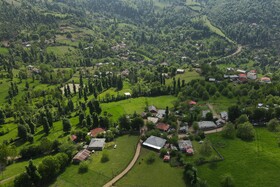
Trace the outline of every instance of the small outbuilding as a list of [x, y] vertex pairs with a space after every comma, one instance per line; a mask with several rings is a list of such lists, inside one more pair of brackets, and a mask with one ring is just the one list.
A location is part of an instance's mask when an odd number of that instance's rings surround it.
[[84, 149], [80, 151], [74, 156], [73, 161], [73, 162], [78, 163], [85, 160], [90, 156], [91, 152], [89, 150], [85, 149]]

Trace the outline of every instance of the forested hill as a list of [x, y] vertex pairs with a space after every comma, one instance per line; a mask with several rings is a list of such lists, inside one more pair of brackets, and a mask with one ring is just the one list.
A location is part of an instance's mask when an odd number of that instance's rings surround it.
[[26, 30], [30, 31], [34, 30], [41, 24], [47, 25], [51, 27], [56, 27], [57, 25], [57, 21], [55, 17], [49, 14], [45, 14], [41, 13], [35, 8], [28, 3], [26, 2], [18, 2], [14, 1], [10, 2], [2, 0], [1, 2], [0, 0], [0, 39], [3, 40], [8, 40], [17, 36], [22, 30]]
[[239, 43], [244, 44], [251, 44], [257, 46], [261, 46], [278, 45], [280, 37], [280, 13], [280, 0], [210, 0], [212, 1], [207, 1], [205, 9], [208, 15], [215, 24], [222, 28], [228, 35]]

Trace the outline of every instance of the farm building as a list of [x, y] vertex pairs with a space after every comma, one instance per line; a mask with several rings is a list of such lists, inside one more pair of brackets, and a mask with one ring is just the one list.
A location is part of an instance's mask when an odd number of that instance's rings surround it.
[[98, 151], [102, 151], [105, 145], [105, 138], [95, 138], [91, 139], [91, 141], [87, 149], [91, 151], [93, 150]]
[[154, 149], [159, 150], [163, 147], [164, 147], [164, 146], [166, 142], [166, 140], [162, 138], [154, 136], [150, 136], [143, 144], [143, 145]]
[[84, 149], [80, 151], [74, 156], [73, 161], [74, 162], [78, 163], [85, 160], [90, 156], [91, 152], [89, 150], [85, 149]]

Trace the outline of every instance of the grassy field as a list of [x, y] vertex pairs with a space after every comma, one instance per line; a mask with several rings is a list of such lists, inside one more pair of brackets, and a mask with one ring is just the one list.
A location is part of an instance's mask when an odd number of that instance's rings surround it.
[[265, 128], [256, 128], [256, 140], [251, 142], [245, 142], [238, 139], [232, 140], [227, 140], [222, 138], [220, 134], [213, 134], [208, 136], [212, 142], [216, 147], [220, 153], [224, 156], [225, 160], [214, 165], [208, 164], [198, 167], [198, 175], [203, 179], [207, 180], [209, 186], [219, 186], [219, 182], [221, 181], [221, 176], [228, 173], [231, 174], [235, 181], [235, 186], [257, 187], [268, 186], [272, 186], [274, 187], [279, 186], [280, 182], [279, 174], [280, 162], [280, 149], [277, 144], [277, 141], [279, 141], [280, 133], [274, 133], [270, 132]]
[[217, 99], [210, 98], [209, 103], [213, 106], [215, 111], [218, 113], [224, 111], [228, 111], [228, 108], [231, 106], [236, 104], [237, 103], [237, 99], [235, 98], [230, 99], [223, 96], [222, 96]]
[[[180, 81], [185, 80], [185, 83], [187, 83], [191, 81], [191, 80], [200, 79], [204, 78], [200, 76], [196, 71], [192, 71], [186, 70], [185, 73], [181, 74], [177, 74], [175, 77], [176, 81], [179, 78], [182, 80]], [[173, 80], [171, 77], [170, 79], [166, 79], [166, 85], [171, 85], [173, 84]]]
[[62, 55], [68, 52], [70, 52], [74, 50], [74, 49], [73, 47], [65, 46], [55, 46], [53, 47], [49, 47], [47, 48], [47, 52], [52, 52], [57, 55]]
[[121, 115], [126, 114], [132, 114], [135, 112], [139, 113], [143, 112], [146, 105], [147, 104], [157, 106], [155, 107], [165, 109], [168, 105], [170, 108], [174, 105], [172, 104], [176, 99], [176, 97], [172, 96], [161, 96], [159, 97], [147, 97], [133, 98], [116, 102], [106, 103], [101, 104], [102, 110], [102, 111], [106, 111], [112, 115], [112, 118], [115, 122]]
[[124, 176], [121, 180], [116, 183], [116, 186], [124, 187], [125, 185], [126, 187], [133, 186], [138, 186], [161, 187], [168, 187], [173, 186], [182, 187], [186, 186], [183, 179], [183, 170], [184, 169], [180, 168], [171, 167], [168, 163], [164, 163], [162, 159], [160, 159], [157, 155], [155, 162], [151, 164], [150, 165], [146, 163], [147, 157], [148, 159], [149, 153], [153, 151], [145, 148], [142, 148], [140, 157], [136, 163], [136, 164], [128, 174]]
[[202, 19], [203, 23], [213, 32], [222, 37], [228, 40], [229, 42], [234, 43], [231, 39], [230, 39], [217, 27], [212, 24], [206, 15], [203, 15], [201, 19]]
[[9, 52], [8, 48], [0, 47], [0, 54], [1, 54], [5, 55], [9, 53]]
[[131, 86], [129, 82], [128, 81], [124, 81], [123, 84], [123, 89], [119, 91], [116, 90], [116, 88], [111, 88], [98, 95], [98, 99], [103, 100], [101, 99], [108, 97], [106, 96], [110, 96], [114, 95], [116, 97], [119, 93], [119, 95], [123, 96], [125, 92], [133, 93], [132, 92], [130, 88]]
[[101, 152], [97, 152], [91, 156], [91, 160], [89, 164], [89, 170], [87, 173], [81, 174], [78, 173], [78, 165], [72, 165], [66, 169], [64, 173], [58, 177], [56, 181], [52, 186], [61, 186], [74, 187], [78, 186], [89, 187], [93, 186], [95, 187], [102, 186], [112, 178], [119, 173], [126, 167], [133, 157], [136, 147], [138, 140], [138, 136], [130, 136], [126, 135], [116, 139], [115, 143], [117, 144], [117, 149], [107, 149], [108, 154], [110, 160], [105, 163], [101, 163], [100, 161], [102, 154]]

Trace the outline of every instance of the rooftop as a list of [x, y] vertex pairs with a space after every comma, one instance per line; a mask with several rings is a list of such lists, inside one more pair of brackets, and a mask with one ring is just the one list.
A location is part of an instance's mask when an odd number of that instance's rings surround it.
[[86, 160], [90, 155], [91, 152], [85, 149], [84, 149], [80, 151], [74, 156], [73, 160], [80, 161]]
[[88, 147], [89, 148], [103, 148], [105, 144], [105, 140], [107, 139], [104, 138], [95, 138], [91, 139], [91, 141]]
[[104, 132], [105, 130], [101, 128], [95, 128], [90, 131], [90, 135], [93, 137], [95, 137], [100, 133]]
[[156, 126], [156, 128], [163, 131], [167, 131], [170, 127], [170, 125], [168, 124], [162, 123], [158, 123]]
[[145, 146], [153, 148], [159, 150], [165, 145], [166, 141], [165, 139], [158, 137], [154, 136], [150, 136], [143, 144]]
[[217, 127], [215, 123], [212, 121], [201, 121], [197, 123], [199, 124], [198, 125], [200, 129], [204, 129], [215, 128]]

